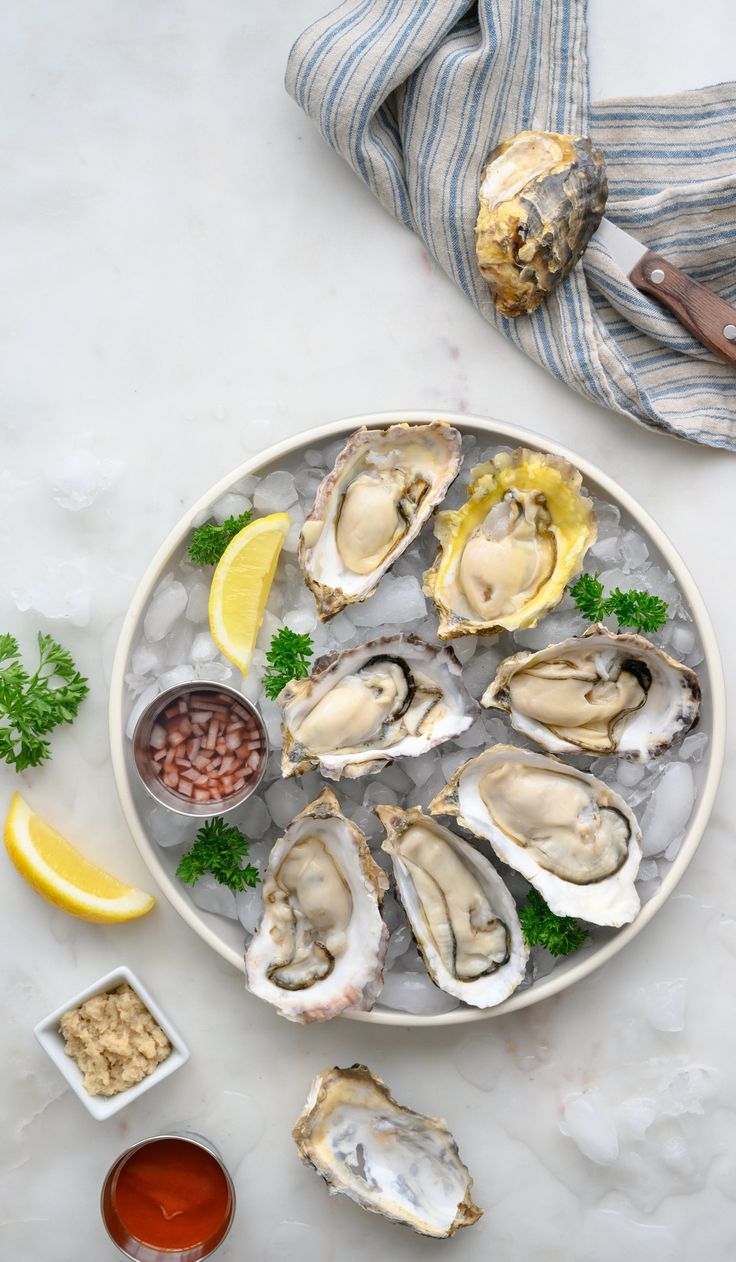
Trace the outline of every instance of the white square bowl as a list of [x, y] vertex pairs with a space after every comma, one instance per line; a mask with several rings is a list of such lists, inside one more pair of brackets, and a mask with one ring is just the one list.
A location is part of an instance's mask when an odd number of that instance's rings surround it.
[[[109, 1118], [186, 1063], [189, 1058], [189, 1049], [147, 989], [129, 968], [122, 966], [113, 970], [59, 1007], [34, 1027], [34, 1035], [91, 1115], [99, 1121]], [[63, 1014], [79, 1006], [87, 999], [104, 992], [112, 991], [125, 982], [134, 990], [169, 1039], [172, 1049], [168, 1057], [140, 1082], [111, 1097], [89, 1096], [83, 1084], [83, 1075], [75, 1061], [66, 1054], [64, 1040], [59, 1029], [59, 1020]]]

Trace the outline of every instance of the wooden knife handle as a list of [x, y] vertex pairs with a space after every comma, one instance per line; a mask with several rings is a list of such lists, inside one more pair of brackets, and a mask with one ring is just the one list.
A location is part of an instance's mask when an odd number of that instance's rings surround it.
[[676, 267], [661, 255], [648, 251], [642, 257], [628, 277], [637, 289], [655, 298], [670, 310], [676, 317], [702, 344], [736, 364], [736, 310], [710, 290]]

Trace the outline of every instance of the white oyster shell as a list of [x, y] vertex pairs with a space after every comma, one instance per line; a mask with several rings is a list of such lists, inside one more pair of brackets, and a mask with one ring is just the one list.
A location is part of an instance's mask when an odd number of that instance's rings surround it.
[[390, 805], [374, 808], [387, 833], [382, 849], [391, 856], [397, 890], [431, 979], [444, 991], [479, 1009], [494, 1006], [510, 996], [524, 978], [528, 956], [514, 900], [493, 865], [475, 846], [423, 814], [419, 807], [406, 811]]
[[332, 470], [318, 487], [314, 505], [303, 524], [297, 556], [306, 582], [315, 595], [318, 615], [324, 622], [348, 604], [365, 601], [375, 590], [383, 574], [390, 568], [418, 534], [458, 473], [462, 457], [462, 441], [459, 432], [445, 421], [423, 423], [401, 423], [384, 430], [361, 428], [351, 436]]
[[245, 955], [246, 988], [273, 1005], [284, 1018], [303, 1023], [330, 1019], [346, 1009], [370, 1010], [382, 986], [388, 931], [380, 916], [380, 903], [389, 883], [385, 873], [373, 860], [361, 830], [341, 813], [337, 798], [328, 788], [293, 820], [272, 848], [263, 882], [264, 914]]
[[346, 1068], [325, 1069], [314, 1078], [305, 1106], [294, 1128], [293, 1137], [302, 1161], [322, 1176], [331, 1192], [346, 1194], [360, 1206], [430, 1237], [443, 1238], [475, 1223], [483, 1213], [472, 1201], [472, 1181], [446, 1123], [403, 1107], [390, 1094], [384, 1082], [361, 1064]]
[[666, 751], [678, 737], [684, 735], [698, 720], [701, 693], [696, 674], [638, 634], [610, 632], [603, 624], [595, 624], [582, 634], [535, 652], [523, 652], [501, 661], [495, 678], [482, 696], [482, 705], [508, 712], [513, 727], [552, 753], [610, 754], [645, 763]]
[[553, 757], [506, 745], [495, 745], [459, 767], [444, 790], [430, 803], [431, 814], [454, 816], [476, 836], [487, 838], [498, 857], [529, 880], [556, 914], [579, 917], [595, 924], [617, 927], [633, 920], [641, 906], [634, 884], [642, 856], [641, 835], [636, 818], [624, 800], [601, 781]]
[[[290, 682], [277, 697], [283, 720], [282, 775], [300, 774], [317, 765], [327, 779], [352, 778], [376, 772], [394, 758], [419, 756], [434, 746], [467, 730], [477, 717], [478, 707], [463, 685], [461, 667], [451, 649], [432, 646], [411, 634], [388, 636], [319, 660], [307, 678]], [[411, 698], [404, 688], [405, 678], [411, 677]]]

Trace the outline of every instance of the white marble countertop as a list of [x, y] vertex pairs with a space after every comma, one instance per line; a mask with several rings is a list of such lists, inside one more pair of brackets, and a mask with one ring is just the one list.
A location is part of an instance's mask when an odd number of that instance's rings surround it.
[[[19, 778], [18, 788], [89, 854], [143, 887], [151, 883], [124, 825], [107, 756], [106, 682], [121, 616], [143, 566], [185, 505], [222, 474], [267, 443], [341, 415], [405, 406], [474, 411], [518, 422], [576, 449], [609, 471], [655, 515], [697, 578], [719, 634], [729, 682], [733, 683], [733, 457], [656, 436], [575, 396], [488, 329], [411, 236], [387, 217], [286, 97], [281, 81], [289, 43], [326, 0], [292, 0], [291, 5], [157, 3], [47, 5], [30, 0], [5, 11], [3, 44], [6, 156], [3, 184], [2, 447], [0, 452], [2, 625], [29, 646], [38, 625], [66, 641], [94, 686], [77, 724], [55, 736], [53, 762]], [[172, 1123], [192, 1125], [217, 1141], [233, 1171], [239, 1199], [237, 1224], [220, 1256], [225, 1259], [366, 1262], [380, 1252], [411, 1260], [436, 1247], [327, 1194], [298, 1161], [289, 1133], [315, 1070], [365, 1059], [409, 1106], [446, 1115], [472, 1172], [484, 1219], [445, 1247], [455, 1258], [501, 1262], [673, 1262], [736, 1256], [736, 907], [732, 828], [736, 792], [730, 771], [698, 855], [674, 897], [636, 942], [584, 985], [516, 1016], [473, 1027], [414, 1033], [339, 1020], [324, 1028], [294, 1028], [242, 993], [242, 978], [211, 953], [163, 901], [144, 921], [114, 929], [88, 925], [51, 909], [3, 862], [1, 934], [6, 983], [1, 1041], [5, 1071], [3, 1257], [54, 1262], [117, 1256], [104, 1235], [96, 1206], [103, 1173], [124, 1144]], [[36, 1020], [121, 961], [139, 971], [192, 1046], [191, 1064], [105, 1125], [88, 1117], [30, 1035]], [[728, 0], [707, 4], [591, 0], [593, 95], [692, 87], [732, 76], [736, 18]], [[619, 1153], [603, 1165], [590, 1160], [559, 1130], [566, 1101], [583, 1087], [618, 1124]], [[57, 504], [51, 486], [65, 454], [79, 447], [109, 462], [112, 485], [90, 508], [71, 514]], [[642, 988], [680, 980], [688, 987], [684, 1029], [667, 1033], [648, 1024]], [[642, 1099], [657, 1097], [669, 1111], [641, 1136]], [[50, 619], [62, 600], [70, 614], [64, 623]], [[2, 770], [2, 801], [17, 781]]]

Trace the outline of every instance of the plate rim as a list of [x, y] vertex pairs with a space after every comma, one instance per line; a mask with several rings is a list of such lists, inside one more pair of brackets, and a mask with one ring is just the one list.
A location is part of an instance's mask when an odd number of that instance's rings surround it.
[[342, 418], [306, 430], [266, 448], [220, 478], [183, 513], [156, 551], [140, 579], [127, 608], [118, 636], [109, 685], [108, 722], [113, 777], [124, 817], [142, 859], [168, 901], [187, 924], [224, 959], [244, 973], [244, 956], [222, 942], [166, 871], [139, 818], [128, 779], [125, 757], [124, 676], [134, 631], [144, 607], [171, 554], [191, 529], [193, 520], [241, 479], [266, 463], [365, 426], [378, 429], [402, 422], [418, 424], [441, 419], [460, 428], [470, 425], [563, 458], [601, 486], [613, 502], [623, 507], [654, 541], [687, 598], [702, 642], [711, 688], [712, 739], [706, 775], [699, 800], [679, 852], [657, 893], [644, 905], [634, 921], [621, 929], [605, 944], [564, 971], [556, 971], [495, 1007], [486, 1009], [460, 1007], [442, 1014], [422, 1015], [386, 1010], [341, 1013], [347, 1019], [408, 1028], [444, 1027], [507, 1015], [548, 999], [594, 973], [627, 946], [647, 926], [674, 891], [695, 854], [710, 818], [721, 776], [725, 752], [725, 686], [720, 654], [711, 619], [699, 590], [686, 564], [660, 526], [629, 492], [596, 465], [569, 448], [525, 427], [472, 413], [417, 409], [366, 413]]

